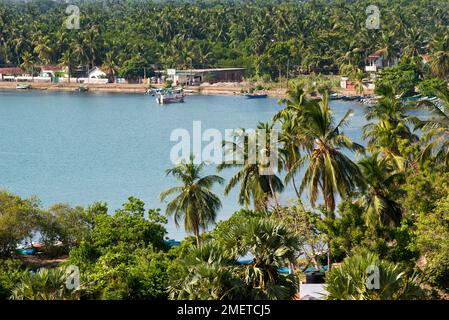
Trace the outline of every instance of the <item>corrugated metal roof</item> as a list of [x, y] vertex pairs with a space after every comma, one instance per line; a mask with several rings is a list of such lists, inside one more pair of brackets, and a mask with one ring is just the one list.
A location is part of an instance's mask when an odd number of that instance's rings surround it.
[[21, 68], [15, 67], [7, 67], [5, 68], [0, 68], [0, 74], [7, 74], [20, 75], [24, 73], [24, 72]]

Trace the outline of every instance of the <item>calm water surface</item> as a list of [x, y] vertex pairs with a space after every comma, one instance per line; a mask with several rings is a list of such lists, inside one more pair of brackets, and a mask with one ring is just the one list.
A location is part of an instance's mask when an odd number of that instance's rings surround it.
[[[192, 121], [201, 120], [203, 131], [209, 128], [219, 129], [224, 135], [224, 129], [241, 128], [255, 128], [259, 121], [268, 121], [281, 108], [275, 99], [260, 99], [250, 100], [236, 96], [189, 96], [183, 104], [160, 106], [156, 104], [153, 97], [138, 94], [68, 93], [37, 91], [24, 92], [0, 91], [0, 187], [23, 196], [37, 195], [45, 206], [60, 202], [84, 206], [96, 201], [106, 201], [111, 211], [118, 208], [132, 195], [142, 199], [149, 208], [164, 208], [165, 204], [159, 201], [159, 192], [178, 183], [163, 172], [171, 166], [170, 149], [175, 143], [170, 141], [170, 135], [173, 129], [184, 128], [192, 133]], [[350, 126], [345, 128], [345, 133], [357, 142], [361, 142], [361, 128], [365, 123], [362, 106], [356, 103], [336, 101], [332, 103], [336, 119], [340, 119], [350, 107], [356, 112]], [[227, 197], [221, 196], [224, 205], [217, 220], [226, 219], [239, 207], [236, 201], [237, 190]], [[170, 237], [180, 239], [186, 235], [182, 228], [177, 229], [172, 221], [166, 226]], [[288, 187], [282, 201], [287, 201], [294, 193]], [[220, 173], [224, 178], [229, 179], [233, 171]], [[214, 173], [214, 167], [207, 167], [207, 173]], [[222, 196], [222, 187], [215, 190]]]

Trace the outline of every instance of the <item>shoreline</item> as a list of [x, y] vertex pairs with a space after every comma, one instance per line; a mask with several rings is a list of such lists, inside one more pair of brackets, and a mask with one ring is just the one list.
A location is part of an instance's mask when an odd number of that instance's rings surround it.
[[[219, 83], [217, 84], [194, 86], [185, 86], [184, 89], [190, 91], [194, 94], [205, 95], [242, 95], [241, 90], [246, 91], [253, 87], [253, 85], [248, 83]], [[131, 93], [144, 94], [148, 87], [148, 85], [142, 84], [116, 84], [110, 83], [108, 84], [86, 84], [89, 88], [89, 92], [122, 93]], [[33, 86], [31, 90], [45, 90], [52, 91], [73, 92], [81, 85], [77, 83], [39, 83], [29, 83]], [[266, 91], [269, 97], [274, 98], [283, 98], [287, 97], [287, 88], [274, 88]], [[17, 82], [0, 82], [0, 90], [16, 90]], [[336, 88], [336, 92], [343, 95], [350, 96], [358, 95], [355, 91]], [[153, 87], [159, 88], [163, 87], [163, 85], [153, 85]]]

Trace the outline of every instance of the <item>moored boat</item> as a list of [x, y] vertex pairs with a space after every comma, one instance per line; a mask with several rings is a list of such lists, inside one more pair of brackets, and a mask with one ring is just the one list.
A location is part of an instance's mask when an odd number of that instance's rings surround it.
[[155, 94], [156, 98], [156, 102], [159, 104], [180, 103], [184, 102], [184, 98], [185, 96], [182, 88], [173, 88], [175, 89], [169, 88], [171, 89], [166, 89], [158, 90]]
[[264, 93], [248, 93], [250, 94], [245, 94], [245, 97], [249, 99], [256, 99], [263, 98], [267, 98], [268, 95]]
[[17, 84], [16, 87], [16, 89], [23, 90], [30, 89], [32, 88], [31, 84]]
[[80, 92], [85, 92], [89, 91], [89, 88], [85, 85], [80, 85], [79, 87], [75, 89], [75, 91]]

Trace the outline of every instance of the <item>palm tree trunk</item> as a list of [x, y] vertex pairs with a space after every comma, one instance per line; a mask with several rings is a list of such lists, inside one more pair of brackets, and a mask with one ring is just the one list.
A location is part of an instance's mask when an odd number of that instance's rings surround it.
[[292, 181], [293, 187], [298, 198], [300, 198], [300, 194], [298, 189], [296, 185], [294, 177], [293, 176]]
[[275, 193], [272, 185], [272, 176], [269, 176], [269, 183], [270, 191], [277, 207], [279, 206], [279, 204]]
[[198, 248], [200, 245], [199, 231], [199, 227], [197, 226], [195, 226], [194, 233], [196, 240]]

